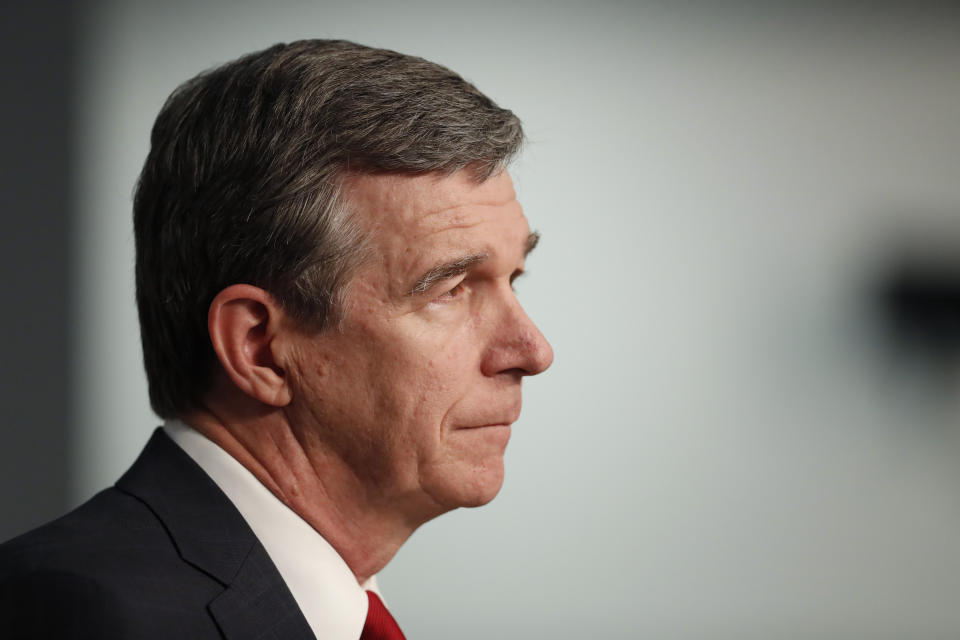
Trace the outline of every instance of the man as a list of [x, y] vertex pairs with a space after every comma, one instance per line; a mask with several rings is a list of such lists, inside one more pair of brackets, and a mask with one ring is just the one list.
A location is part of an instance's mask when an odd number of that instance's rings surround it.
[[551, 348], [523, 311], [511, 288], [538, 236], [531, 233], [504, 167], [523, 139], [519, 121], [451, 71], [424, 60], [341, 41], [307, 41], [273, 47], [197, 76], [173, 93], [157, 119], [134, 203], [137, 297], [152, 407], [166, 421], [122, 480], [64, 518], [6, 544], [0, 552], [0, 610], [12, 637], [167, 638], [403, 638], [376, 592], [375, 576], [418, 526], [451, 509], [488, 503], [502, 486], [504, 450], [521, 405], [521, 379], [544, 371], [552, 362]]

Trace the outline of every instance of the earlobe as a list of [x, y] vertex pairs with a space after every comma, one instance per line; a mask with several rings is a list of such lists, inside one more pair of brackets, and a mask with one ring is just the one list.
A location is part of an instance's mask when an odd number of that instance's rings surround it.
[[291, 397], [287, 376], [281, 363], [277, 361], [274, 346], [281, 323], [282, 311], [269, 294], [258, 287], [240, 284], [227, 287], [214, 298], [208, 312], [208, 329], [213, 348], [224, 371], [236, 387], [253, 398], [267, 405], [278, 407], [289, 404]]

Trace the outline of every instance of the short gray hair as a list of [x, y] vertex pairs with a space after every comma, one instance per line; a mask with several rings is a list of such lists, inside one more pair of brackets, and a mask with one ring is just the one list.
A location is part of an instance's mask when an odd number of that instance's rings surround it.
[[450, 173], [467, 169], [479, 183], [503, 169], [524, 141], [520, 121], [450, 69], [417, 57], [337, 40], [308, 40], [274, 46], [203, 73], [180, 86], [165, 103], [152, 130], [151, 146], [134, 198], [137, 300], [151, 405], [160, 417], [171, 418], [197, 406], [210, 385], [215, 359], [207, 328], [207, 313], [214, 296], [229, 285], [243, 282], [264, 288], [303, 326], [320, 331], [337, 321], [343, 292], [362, 255], [362, 236], [341, 195], [342, 180], [351, 173]]

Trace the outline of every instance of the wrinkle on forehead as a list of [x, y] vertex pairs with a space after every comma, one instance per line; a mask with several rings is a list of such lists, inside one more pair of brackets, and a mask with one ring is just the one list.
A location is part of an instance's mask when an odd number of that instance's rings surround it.
[[447, 207], [441, 207], [431, 210], [425, 210], [420, 213], [420, 217], [423, 219], [439, 216], [445, 216], [447, 223], [456, 225], [460, 224], [462, 220], [471, 217], [471, 213], [475, 216], [478, 210], [495, 209], [502, 209], [515, 204], [519, 207], [519, 204], [511, 193], [511, 197], [496, 201], [484, 202], [486, 201], [474, 201], [467, 203], [457, 204]]
[[440, 217], [446, 227], [472, 226], [479, 223], [478, 218], [470, 214], [484, 208], [502, 208], [515, 203], [519, 209], [511, 179], [505, 171], [479, 184], [465, 170], [448, 176], [438, 174], [412, 175], [372, 175], [364, 174], [348, 176], [343, 185], [348, 201], [367, 213], [366, 225], [375, 227], [389, 219], [402, 218], [404, 223], [408, 224]]
[[[463, 230], [473, 228], [483, 223], [482, 219], [473, 221], [465, 220], [461, 222], [449, 222], [451, 221], [440, 222], [423, 231], [419, 231], [410, 237], [414, 240], [420, 240], [438, 234], [453, 230]], [[417, 226], [427, 226], [422, 219], [412, 222]]]
[[497, 218], [484, 214], [485, 211], [491, 210], [502, 215], [515, 215], [522, 218], [523, 210], [519, 202], [512, 200], [497, 204], [470, 204], [460, 205], [447, 209], [440, 209], [418, 216], [406, 223], [417, 230], [412, 236], [416, 240], [440, 233], [455, 230], [467, 230], [489, 222]]

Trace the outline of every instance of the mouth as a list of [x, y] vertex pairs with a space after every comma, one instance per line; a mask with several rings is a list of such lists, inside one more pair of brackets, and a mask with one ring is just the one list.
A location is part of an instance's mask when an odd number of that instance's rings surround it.
[[499, 423], [494, 423], [459, 427], [459, 429], [464, 430], [491, 428], [504, 427], [509, 428], [512, 424], [512, 422], [503, 422]]
[[509, 412], [498, 416], [492, 416], [485, 421], [474, 424], [467, 424], [457, 428], [464, 429], [475, 429], [500, 428], [509, 427], [519, 419], [519, 410]]
[[521, 411], [521, 404], [518, 399], [515, 403], [504, 405], [500, 405], [500, 411], [495, 412], [491, 411], [486, 412], [486, 415], [482, 415], [482, 412], [477, 412], [476, 423], [467, 423], [456, 426], [454, 430], [470, 430], [504, 428], [508, 428], [519, 419]]

